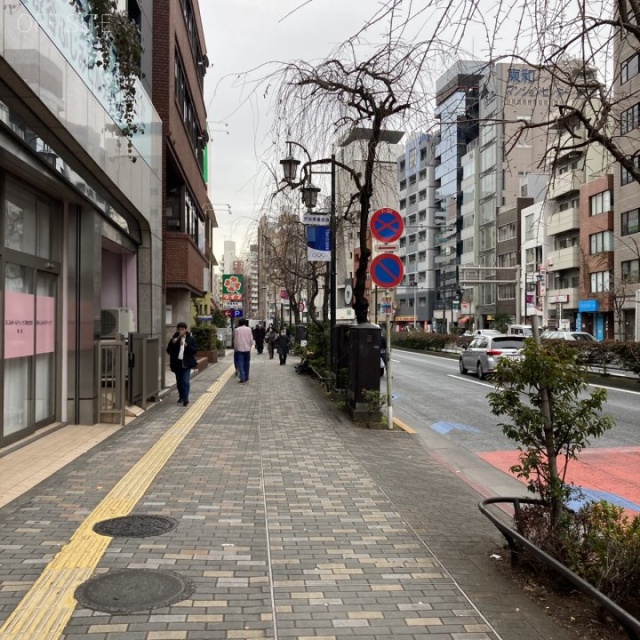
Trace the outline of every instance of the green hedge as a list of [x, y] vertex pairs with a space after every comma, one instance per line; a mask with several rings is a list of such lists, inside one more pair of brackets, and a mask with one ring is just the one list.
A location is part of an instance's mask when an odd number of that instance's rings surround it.
[[448, 346], [456, 346], [462, 339], [455, 335], [414, 331], [407, 332], [394, 332], [391, 336], [391, 342], [393, 346], [424, 351], [430, 351], [441, 352]]

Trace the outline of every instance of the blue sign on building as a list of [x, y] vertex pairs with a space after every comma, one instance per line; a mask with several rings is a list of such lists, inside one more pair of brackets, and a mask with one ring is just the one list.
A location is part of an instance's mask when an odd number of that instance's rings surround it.
[[599, 311], [599, 301], [595, 299], [589, 299], [587, 300], [580, 300], [578, 303], [578, 308], [579, 312], [596, 313]]

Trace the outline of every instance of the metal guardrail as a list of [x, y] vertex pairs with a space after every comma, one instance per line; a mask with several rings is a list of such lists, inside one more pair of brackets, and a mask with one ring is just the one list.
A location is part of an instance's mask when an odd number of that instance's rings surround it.
[[99, 420], [102, 421], [109, 416], [113, 422], [116, 418], [119, 424], [125, 424], [126, 389], [127, 346], [123, 338], [114, 340], [102, 340], [95, 342], [96, 361], [96, 374]]
[[551, 567], [562, 576], [598, 603], [613, 616], [618, 620], [631, 640], [640, 640], [640, 621], [634, 617], [586, 581], [573, 572], [564, 565], [535, 545], [530, 541], [487, 510], [487, 505], [504, 504], [511, 504], [518, 515], [521, 504], [541, 504], [541, 501], [534, 498], [504, 497], [494, 497], [486, 499], [479, 503], [479, 509], [483, 515], [489, 519], [505, 538], [510, 549], [512, 566], [516, 564], [519, 551], [524, 548]]

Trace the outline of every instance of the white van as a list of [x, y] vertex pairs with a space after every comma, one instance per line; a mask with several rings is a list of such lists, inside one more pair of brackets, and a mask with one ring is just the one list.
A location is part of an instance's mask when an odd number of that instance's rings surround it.
[[512, 325], [508, 325], [507, 331], [507, 335], [518, 335], [528, 337], [533, 337], [533, 330], [531, 325], [514, 324]]

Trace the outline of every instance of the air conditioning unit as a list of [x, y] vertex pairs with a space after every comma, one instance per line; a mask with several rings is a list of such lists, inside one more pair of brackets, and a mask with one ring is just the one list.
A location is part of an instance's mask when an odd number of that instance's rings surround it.
[[114, 338], [121, 334], [125, 335], [134, 330], [133, 317], [133, 311], [129, 308], [116, 308], [114, 309], [105, 309], [101, 311], [101, 332], [100, 334], [102, 338]]

